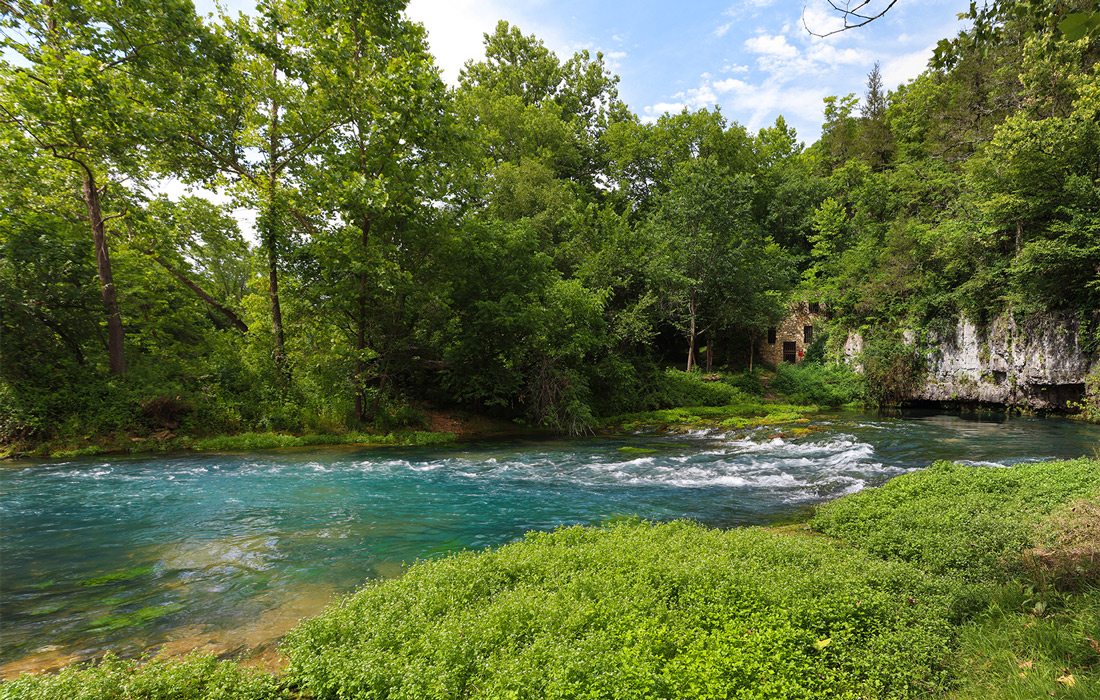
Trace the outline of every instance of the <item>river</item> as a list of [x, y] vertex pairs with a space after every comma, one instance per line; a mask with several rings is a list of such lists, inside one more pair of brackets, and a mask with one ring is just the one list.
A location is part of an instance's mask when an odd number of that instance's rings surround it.
[[197, 648], [219, 653], [272, 650], [274, 640], [298, 620], [372, 578], [397, 576], [409, 562], [513, 541], [528, 531], [628, 517], [662, 520], [689, 518], [717, 527], [772, 523], [798, 517], [814, 504], [865, 488], [941, 459], [1003, 465], [1024, 461], [1095, 455], [1100, 447], [1100, 428], [1065, 420], [1033, 418], [985, 419], [929, 414], [893, 418], [837, 413], [816, 419], [800, 438], [773, 428], [727, 434], [704, 432], [672, 437], [639, 436], [547, 441], [515, 441], [408, 449], [316, 449], [240, 454], [204, 454], [11, 464], [0, 469], [0, 676], [92, 657], [109, 650], [131, 656], [162, 648], [175, 653]]

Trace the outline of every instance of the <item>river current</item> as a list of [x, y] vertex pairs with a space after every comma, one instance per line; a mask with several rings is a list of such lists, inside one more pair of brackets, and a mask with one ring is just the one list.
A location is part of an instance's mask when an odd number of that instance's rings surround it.
[[412, 561], [515, 541], [525, 532], [634, 516], [657, 521], [688, 518], [718, 527], [772, 523], [797, 517], [815, 504], [868, 487], [940, 459], [995, 465], [1096, 454], [1100, 447], [1100, 428], [1063, 420], [1031, 418], [997, 420], [926, 414], [891, 418], [838, 413], [818, 420], [800, 438], [773, 428], [727, 433], [705, 431], [672, 437], [639, 436], [574, 440], [501, 442], [412, 449], [339, 449], [120, 458], [0, 466], [0, 676], [92, 657], [109, 650], [130, 656], [161, 648], [171, 652], [200, 648], [220, 653], [267, 647], [299, 619], [372, 578], [396, 576]]

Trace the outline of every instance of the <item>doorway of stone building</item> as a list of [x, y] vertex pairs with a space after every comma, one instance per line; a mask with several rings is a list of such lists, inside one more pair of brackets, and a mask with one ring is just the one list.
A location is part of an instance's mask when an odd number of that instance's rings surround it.
[[794, 363], [796, 362], [796, 343], [793, 341], [785, 341], [783, 344], [783, 362]]

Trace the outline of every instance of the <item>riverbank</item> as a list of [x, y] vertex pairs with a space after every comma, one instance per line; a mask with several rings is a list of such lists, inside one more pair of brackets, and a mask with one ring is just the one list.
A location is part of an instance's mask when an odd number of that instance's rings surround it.
[[[65, 459], [103, 455], [136, 455], [181, 452], [233, 452], [315, 446], [343, 445], [369, 447], [396, 446], [426, 446], [481, 439], [507, 437], [543, 437], [555, 434], [544, 428], [467, 411], [420, 408], [416, 427], [388, 431], [342, 430], [307, 432], [276, 431], [197, 435], [162, 430], [68, 436], [0, 445], [0, 459], [32, 458]], [[604, 434], [644, 432], [672, 433], [703, 429], [735, 429], [803, 422], [821, 410], [815, 402], [834, 407], [840, 404], [837, 395], [848, 401], [854, 396], [850, 388], [839, 393], [829, 382], [828, 371], [790, 367], [777, 383], [775, 373], [759, 371], [751, 374], [687, 373], [675, 370], [667, 371], [661, 403], [667, 408], [602, 418], [590, 431]], [[780, 392], [770, 385], [778, 384]]]
[[424, 697], [571, 696], [603, 688], [603, 696], [745, 697], [1008, 698], [1095, 698], [1100, 690], [1100, 459], [1082, 459], [1002, 468], [940, 464], [824, 505], [809, 521], [791, 527], [716, 530], [685, 522], [657, 525], [635, 522], [534, 533], [509, 546], [417, 564], [398, 580], [375, 582], [292, 630], [281, 646], [288, 666], [275, 675], [208, 658], [162, 659], [148, 665], [121, 661], [0, 685], [0, 698], [124, 698], [142, 690], [143, 697], [246, 698]]
[[186, 452], [235, 452], [319, 446], [348, 446], [371, 447], [442, 445], [464, 440], [517, 436], [534, 432], [513, 422], [465, 412], [429, 410], [424, 412], [424, 429], [401, 429], [390, 431], [346, 431], [299, 433], [274, 431], [195, 436], [164, 431], [145, 435], [122, 433], [89, 436], [81, 438], [59, 438], [36, 442], [18, 442], [0, 447], [0, 460], [24, 458], [66, 459], [101, 455], [145, 455]]

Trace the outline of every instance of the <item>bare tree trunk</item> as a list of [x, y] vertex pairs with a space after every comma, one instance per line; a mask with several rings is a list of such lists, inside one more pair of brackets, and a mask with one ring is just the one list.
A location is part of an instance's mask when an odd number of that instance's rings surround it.
[[[369, 280], [366, 270], [362, 270], [357, 274], [358, 290], [356, 342], [357, 359], [356, 364], [355, 412], [357, 421], [361, 423], [366, 420], [366, 406], [365, 385], [367, 366], [364, 356], [367, 348], [367, 309], [368, 303], [367, 296]], [[370, 234], [371, 220], [364, 216], [360, 224], [361, 232], [361, 243], [365, 259]]]
[[755, 343], [755, 337], [750, 334], [749, 360], [748, 365], [748, 369], [751, 374], [753, 367]]
[[713, 368], [714, 342], [714, 333], [712, 331], [707, 333], [707, 372], [710, 373]]
[[92, 229], [95, 247], [98, 274], [101, 285], [102, 300], [107, 317], [109, 366], [111, 374], [121, 375], [125, 373], [127, 368], [124, 352], [124, 334], [106, 239], [105, 226], [97, 187], [91, 169], [81, 164], [84, 170], [82, 190]]

